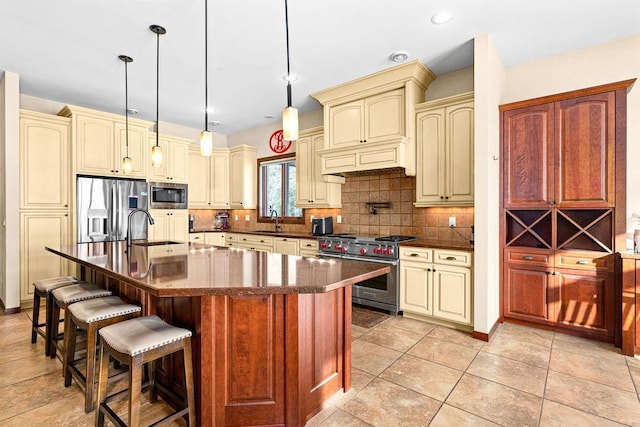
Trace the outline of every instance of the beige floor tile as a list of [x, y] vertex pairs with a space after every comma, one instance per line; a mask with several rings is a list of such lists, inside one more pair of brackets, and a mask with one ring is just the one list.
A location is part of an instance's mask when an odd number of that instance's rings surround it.
[[32, 357], [33, 359], [40, 357], [43, 359], [45, 358], [44, 347], [44, 339], [39, 338], [34, 345], [31, 343], [30, 338], [25, 337], [23, 340], [16, 342], [9, 346], [0, 347], [0, 365], [13, 361], [15, 361], [19, 359]]
[[334, 413], [338, 409], [334, 405], [330, 404], [325, 404], [322, 409], [307, 422], [306, 427], [316, 427], [322, 424], [330, 415]]
[[391, 327], [386, 327], [380, 326], [361, 336], [361, 340], [362, 340], [401, 352], [405, 352], [419, 341], [424, 335], [424, 334]]
[[545, 398], [604, 418], [625, 424], [640, 426], [640, 404], [636, 394], [587, 380], [556, 372], [551, 370], [548, 375]]
[[376, 377], [368, 373], [358, 369], [352, 367], [352, 384], [351, 389], [347, 393], [339, 392], [332, 396], [328, 402], [333, 405], [338, 407], [344, 404], [352, 398]]
[[353, 367], [377, 376], [402, 355], [400, 352], [358, 339], [352, 343], [352, 365]]
[[448, 404], [496, 423], [504, 425], [521, 426], [537, 426], [542, 398], [490, 381], [467, 374], [465, 374], [453, 390], [446, 402]]
[[459, 370], [463, 371], [467, 368], [478, 352], [476, 349], [440, 339], [434, 338], [428, 334], [406, 353], [414, 356]]
[[624, 358], [619, 356], [616, 361], [608, 358], [602, 358], [594, 357], [588, 354], [582, 354], [561, 350], [556, 348], [552, 350], [549, 369], [621, 389], [627, 391], [636, 392], [629, 373], [629, 369]]
[[56, 359], [52, 359], [42, 356], [43, 357], [31, 358], [25, 358], [12, 361], [0, 365], [0, 371], [3, 373], [0, 376], [0, 387], [2, 387], [52, 372], [58, 372], [61, 377], [62, 373], [62, 364]]
[[420, 333], [425, 335], [433, 330], [437, 325], [430, 323], [422, 321], [401, 316], [397, 316], [399, 317], [392, 318], [380, 326], [383, 327], [392, 327]]
[[543, 402], [542, 412], [540, 422], [540, 427], [608, 427], [623, 426], [623, 425], [570, 407], [553, 402], [545, 399]]
[[535, 344], [518, 341], [512, 339], [496, 336], [481, 349], [485, 352], [493, 354], [532, 365], [544, 368], [548, 367], [551, 350], [551, 348]]
[[408, 355], [404, 355], [383, 372], [379, 377], [410, 389], [442, 402], [446, 399], [449, 394], [463, 374], [462, 372], [451, 368]]
[[375, 379], [360, 392], [342, 408], [346, 412], [374, 426], [406, 426], [410, 427], [427, 426], [439, 408], [441, 403], [416, 392], [380, 379]]
[[637, 359], [629, 357], [624, 357], [627, 361], [628, 366], [630, 374], [639, 398], [640, 400], [640, 359]]
[[440, 409], [428, 427], [453, 427], [451, 426], [460, 427], [470, 426], [477, 427], [494, 427], [499, 425], [459, 409], [446, 404], [444, 404]]
[[466, 372], [470, 374], [538, 396], [542, 397], [544, 393], [547, 369], [538, 367], [482, 351], [481, 351], [470, 365]]
[[352, 340], [354, 340], [360, 337], [369, 331], [370, 330], [356, 325], [352, 325]]
[[511, 323], [502, 323], [493, 337], [501, 337], [544, 346], [551, 347], [553, 342], [554, 332], [540, 329], [536, 329]]
[[438, 338], [453, 343], [479, 350], [485, 345], [485, 342], [472, 338], [470, 334], [465, 332], [442, 326], [437, 326], [427, 335], [433, 338]]
[[596, 341], [560, 333], [554, 333], [553, 349], [568, 351], [585, 355], [589, 355], [600, 358], [605, 358], [616, 361], [620, 359], [621, 354], [620, 349], [616, 348], [613, 344], [600, 342]]
[[75, 394], [82, 394], [76, 386], [64, 387], [64, 381], [60, 374], [57, 370], [56, 371], [27, 380], [19, 382], [0, 388], [0, 421], [20, 414], [52, 403]]
[[319, 425], [322, 427], [367, 427], [371, 425], [348, 413], [338, 409], [334, 412]]
[[14, 427], [18, 426], [41, 427], [61, 426], [70, 427], [86, 427], [94, 425], [94, 413], [85, 414], [84, 409], [84, 394], [78, 393], [66, 398], [58, 400], [52, 403], [22, 414], [0, 421], [0, 427]]

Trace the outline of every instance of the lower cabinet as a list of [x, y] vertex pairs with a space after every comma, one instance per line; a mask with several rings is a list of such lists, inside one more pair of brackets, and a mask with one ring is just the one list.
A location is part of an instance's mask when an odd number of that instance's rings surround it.
[[69, 217], [67, 212], [20, 212], [20, 276], [21, 302], [30, 303], [33, 299], [33, 288], [32, 283], [37, 280], [53, 277], [65, 276], [69, 274], [69, 264], [65, 259], [45, 250], [45, 246], [55, 247], [59, 248], [69, 243]]
[[472, 279], [471, 260], [472, 256], [471, 252], [412, 247], [400, 247], [400, 308], [404, 313], [426, 316], [466, 326], [471, 326], [473, 322], [472, 315]]
[[205, 233], [205, 243], [209, 245], [221, 246], [225, 246], [225, 234], [227, 233], [219, 232], [208, 232], [210, 233]]
[[230, 233], [226, 233], [226, 242], [225, 246], [230, 247], [268, 252], [273, 252], [274, 246], [273, 238], [269, 236], [265, 236], [248, 234]]
[[188, 229], [188, 210], [184, 209], [154, 209], [149, 211], [154, 219], [154, 225], [149, 225], [148, 239], [157, 241], [166, 240], [172, 240], [182, 242], [186, 242], [190, 241]]
[[314, 239], [299, 239], [299, 255], [306, 257], [317, 257], [318, 253], [319, 247], [318, 241]]
[[276, 237], [273, 240], [274, 247], [273, 251], [276, 253], [290, 255], [299, 255], [299, 240], [294, 238]]
[[189, 242], [198, 243], [205, 243], [205, 233], [203, 232], [201, 233], [190, 233], [189, 236]]

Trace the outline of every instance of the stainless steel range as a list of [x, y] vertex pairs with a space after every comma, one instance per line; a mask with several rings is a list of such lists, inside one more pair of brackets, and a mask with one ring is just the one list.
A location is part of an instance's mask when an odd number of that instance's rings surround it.
[[353, 285], [353, 302], [359, 304], [387, 310], [394, 314], [399, 313], [399, 243], [417, 240], [416, 236], [402, 236], [398, 235], [379, 237], [359, 237], [352, 234], [333, 234], [319, 238], [319, 257], [324, 258], [336, 258], [359, 261], [382, 263], [390, 266], [390, 272], [386, 275], [381, 276]]

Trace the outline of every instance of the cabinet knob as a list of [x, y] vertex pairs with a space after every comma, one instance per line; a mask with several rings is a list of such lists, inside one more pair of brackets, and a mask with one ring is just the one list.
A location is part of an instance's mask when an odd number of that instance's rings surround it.
[[68, 207], [68, 204], [65, 204], [64, 207]]
[[523, 256], [522, 259], [525, 260], [532, 260], [535, 258], [532, 256], [526, 255], [528, 256]]
[[449, 196], [445, 196], [445, 199], [449, 199]]
[[428, 268], [427, 271], [430, 272], [432, 271], [431, 268]]
[[437, 272], [436, 271], [435, 267], [434, 269], [432, 269], [433, 272]]
[[264, 240], [260, 240], [261, 243], [264, 243]]
[[444, 199], [444, 196], [440, 196], [440, 199]]

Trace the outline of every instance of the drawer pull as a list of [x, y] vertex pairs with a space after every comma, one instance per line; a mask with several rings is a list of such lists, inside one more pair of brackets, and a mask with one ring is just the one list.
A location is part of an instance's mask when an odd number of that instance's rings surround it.
[[575, 262], [577, 263], [576, 264], [582, 265], [586, 265], [590, 263], [586, 260], [579, 260]]
[[455, 261], [456, 259], [456, 257], [452, 256], [447, 256], [445, 259], [449, 261]]
[[417, 257], [420, 255], [417, 253], [411, 253], [410, 256], [413, 257]]
[[532, 260], [535, 258], [532, 256], [526, 255], [528, 256], [523, 256], [522, 259], [525, 260]]

